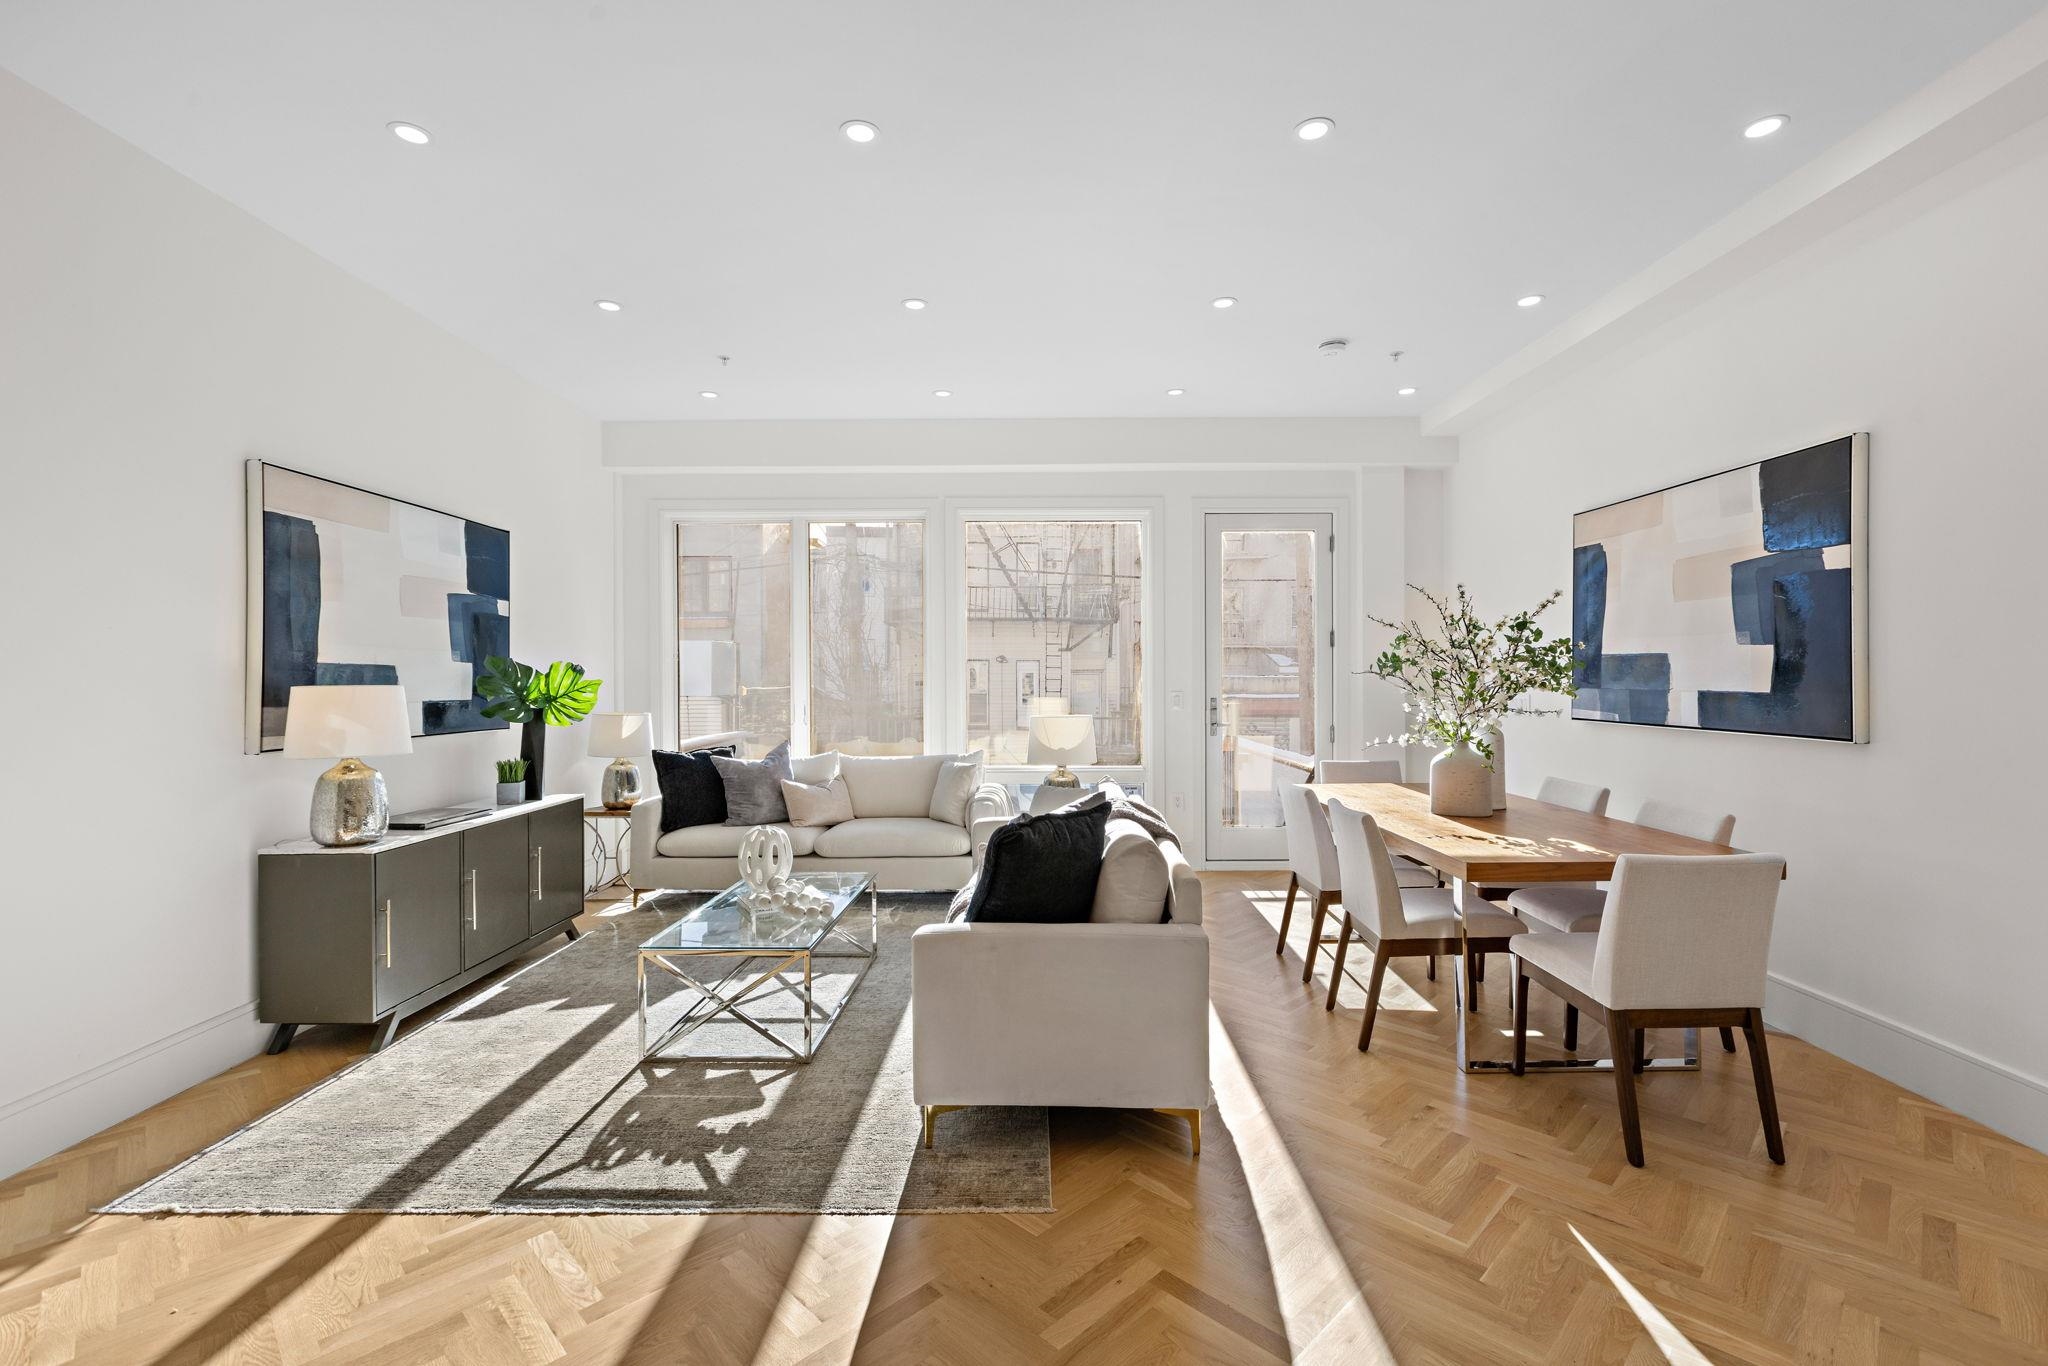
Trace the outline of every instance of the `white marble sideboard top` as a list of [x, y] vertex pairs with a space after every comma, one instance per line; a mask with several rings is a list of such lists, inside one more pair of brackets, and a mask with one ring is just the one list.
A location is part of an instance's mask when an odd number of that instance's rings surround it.
[[590, 800], [584, 794], [554, 794], [535, 800], [496, 808], [480, 815], [423, 830], [392, 830], [384, 837], [372, 843], [348, 846], [325, 846], [307, 837], [278, 843], [258, 851], [259, 855], [302, 854], [372, 854], [483, 825], [512, 816], [526, 813], [567, 802], [576, 802], [580, 808]]

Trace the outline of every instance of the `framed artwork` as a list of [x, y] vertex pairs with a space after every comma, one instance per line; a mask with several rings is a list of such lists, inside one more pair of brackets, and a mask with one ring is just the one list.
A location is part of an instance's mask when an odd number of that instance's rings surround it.
[[1588, 720], [1860, 742], [1868, 740], [1868, 434], [1856, 434], [1574, 515], [1572, 609], [1575, 650], [1573, 718]]
[[415, 737], [506, 728], [482, 716], [474, 681], [490, 655], [510, 655], [509, 531], [426, 507], [252, 459], [247, 465], [248, 585], [245, 750], [254, 754], [282, 749], [289, 689], [307, 684], [397, 684], [405, 687]]
[[984, 659], [970, 659], [966, 661], [967, 673], [967, 691], [970, 696], [987, 693], [988, 669], [988, 661]]

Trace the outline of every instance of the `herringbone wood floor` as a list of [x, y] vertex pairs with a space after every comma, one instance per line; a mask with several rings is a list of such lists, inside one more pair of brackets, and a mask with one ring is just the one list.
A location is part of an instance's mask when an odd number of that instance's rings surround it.
[[[285, 1056], [250, 1061], [0, 1184], [0, 1362], [259, 1363], [799, 1362], [1275, 1361], [2048, 1363], [2048, 1159], [1792, 1039], [1773, 1036], [1790, 1163], [1777, 1169], [1763, 1159], [1745, 1058], [1708, 1051], [1701, 1074], [1653, 1076], [1643, 1085], [1648, 1168], [1625, 1165], [1607, 1078], [1462, 1079], [1450, 1067], [1449, 987], [1399, 964], [1369, 1057], [1354, 1050], [1360, 989], [1347, 981], [1334, 1016], [1300, 980], [1299, 947], [1274, 957], [1275, 879], [1210, 876], [1216, 1092], [1200, 1161], [1189, 1161], [1177, 1122], [1141, 1114], [1056, 1113], [1053, 1214], [901, 1217], [104, 1217], [88, 1209], [307, 1087], [360, 1053], [367, 1031], [313, 1030]], [[1482, 989], [1488, 1028], [1507, 1024], [1505, 963]], [[1555, 1031], [1556, 1006], [1537, 997], [1531, 1024]]]

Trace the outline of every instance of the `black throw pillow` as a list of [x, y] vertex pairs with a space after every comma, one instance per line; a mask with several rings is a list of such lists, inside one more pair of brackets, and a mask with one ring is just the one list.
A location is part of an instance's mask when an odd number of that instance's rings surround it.
[[686, 753], [654, 749], [653, 758], [658, 787], [661, 795], [660, 829], [663, 835], [675, 829], [726, 822], [727, 808], [724, 783], [712, 760], [713, 756], [732, 757], [735, 750], [729, 745]]
[[1102, 859], [1109, 806], [1104, 802], [1091, 807], [1020, 816], [996, 830], [988, 842], [964, 920], [978, 922], [1035, 923], [1077, 923], [1090, 921]]

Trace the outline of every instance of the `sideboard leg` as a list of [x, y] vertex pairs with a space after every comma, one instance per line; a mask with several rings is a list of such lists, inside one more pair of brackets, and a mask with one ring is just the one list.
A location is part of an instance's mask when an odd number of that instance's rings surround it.
[[297, 1025], [288, 1023], [275, 1025], [265, 1051], [267, 1055], [277, 1055], [286, 1051], [293, 1039]]
[[370, 1051], [374, 1053], [383, 1051], [394, 1039], [401, 1021], [401, 1015], [395, 1011], [391, 1015], [377, 1024]]
[[580, 938], [582, 932], [572, 922], [564, 924], [563, 933], [568, 941], [573, 942]]

